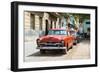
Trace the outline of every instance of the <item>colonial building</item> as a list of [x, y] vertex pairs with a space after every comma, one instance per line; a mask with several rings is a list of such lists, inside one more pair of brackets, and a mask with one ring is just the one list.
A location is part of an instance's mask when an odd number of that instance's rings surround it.
[[43, 32], [47, 33], [47, 30], [51, 28], [60, 28], [61, 26], [61, 18], [62, 18], [59, 13], [49, 12], [37, 12], [29, 11], [25, 11], [24, 13], [25, 17], [24, 22], [25, 20], [25, 32], [29, 32], [31, 30], [36, 31], [36, 33], [39, 31], [45, 31]]
[[79, 28], [79, 24], [80, 26], [79, 22], [80, 20], [79, 15], [74, 15], [76, 14], [72, 15], [74, 14], [64, 13], [50, 12], [40, 12], [30, 11], [26, 11], [24, 12], [24, 16], [25, 20], [24, 18], [25, 26], [24, 24], [25, 32], [29, 32], [30, 30], [35, 32], [38, 33], [42, 31], [44, 31], [45, 35], [46, 33], [47, 35], [48, 29], [57, 28], [62, 28], [62, 27], [66, 28], [67, 24], [69, 23]]

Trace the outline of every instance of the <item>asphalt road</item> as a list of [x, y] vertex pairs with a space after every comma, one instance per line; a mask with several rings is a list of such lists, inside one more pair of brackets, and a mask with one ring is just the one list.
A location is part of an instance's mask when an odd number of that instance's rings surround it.
[[[34, 62], [43, 61], [49, 61], [62, 60], [66, 60], [81, 59], [89, 59], [90, 57], [90, 42], [86, 40], [83, 41], [74, 46], [73, 47], [73, 48], [68, 51], [67, 54], [63, 54], [58, 52], [54, 53], [55, 52], [49, 52], [45, 54], [40, 54], [40, 52], [37, 48], [36, 50], [36, 43], [30, 40], [29, 41], [25, 41], [25, 48], [24, 53], [25, 51], [24, 56], [24, 61], [27, 62], [32, 62], [36, 61]], [[36, 39], [35, 37], [34, 40]]]

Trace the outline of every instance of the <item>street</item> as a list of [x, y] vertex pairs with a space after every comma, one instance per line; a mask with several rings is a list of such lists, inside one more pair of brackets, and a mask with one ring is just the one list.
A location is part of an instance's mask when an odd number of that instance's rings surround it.
[[[86, 38], [90, 38], [90, 14], [73, 13], [69, 13], [53, 12], [46, 12], [26, 11], [24, 12], [25, 14], [25, 18], [24, 22], [25, 27], [24, 44], [24, 61], [27, 62], [31, 62], [46, 61], [65, 60], [82, 59], [89, 59], [90, 57], [90, 40], [86, 40]], [[74, 38], [71, 37], [72, 34], [74, 37], [81, 36], [81, 39], [82, 41], [76, 45], [74, 45], [72, 49], [68, 50], [69, 51], [65, 54], [62, 54], [61, 51], [55, 51], [57, 50], [50, 52], [52, 51], [46, 51], [46, 53], [41, 54], [39, 49], [36, 49], [37, 45], [36, 42], [37, 38], [40, 39], [42, 40], [40, 41], [46, 40], [45, 44], [46, 43], [50, 40], [51, 40], [51, 42], [55, 42], [54, 41], [58, 42], [59, 41], [63, 43], [63, 38], [64, 40], [64, 41], [68, 41], [72, 43], [74, 43], [70, 41]], [[60, 36], [62, 35], [69, 35], [65, 37], [64, 36]], [[68, 39], [64, 39], [65, 38], [70, 38]], [[43, 38], [39, 37], [42, 36]], [[69, 44], [68, 42], [67, 46]], [[52, 36], [52, 41], [51, 39]], [[37, 42], [39, 42], [38, 40]], [[52, 47], [51, 45], [50, 47]], [[43, 39], [44, 38], [46, 39]]]
[[33, 38], [33, 39], [26, 41], [25, 42], [25, 51], [24, 55], [25, 53], [24, 57], [24, 61], [27, 62], [32, 62], [45, 61], [49, 61], [62, 60], [66, 60], [81, 59], [89, 59], [90, 57], [90, 44], [89, 40], [85, 40], [81, 42], [76, 45], [72, 46], [74, 47], [68, 51], [67, 54], [63, 54], [58, 52], [54, 53], [52, 52], [48, 52], [45, 54], [40, 54], [40, 53], [39, 49], [36, 49], [36, 43], [31, 40], [35, 40], [37, 38]]

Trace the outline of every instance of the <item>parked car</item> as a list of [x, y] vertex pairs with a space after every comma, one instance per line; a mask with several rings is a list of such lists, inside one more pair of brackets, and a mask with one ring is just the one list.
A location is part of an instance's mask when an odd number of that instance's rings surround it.
[[67, 53], [67, 51], [70, 50], [68, 49], [73, 47], [74, 37], [69, 35], [67, 35], [67, 33], [66, 29], [49, 29], [48, 31], [48, 35], [43, 36], [38, 38], [36, 42], [37, 42], [37, 49], [40, 49], [40, 53], [46, 53], [46, 51], [53, 50], [59, 50], [63, 52], [63, 53]]

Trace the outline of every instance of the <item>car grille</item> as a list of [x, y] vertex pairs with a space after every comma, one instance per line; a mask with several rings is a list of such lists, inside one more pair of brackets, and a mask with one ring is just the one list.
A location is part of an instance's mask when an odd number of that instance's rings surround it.
[[64, 46], [60, 43], [52, 43], [46, 42], [48, 43], [40, 43], [40, 46], [43, 47], [60, 47]]

